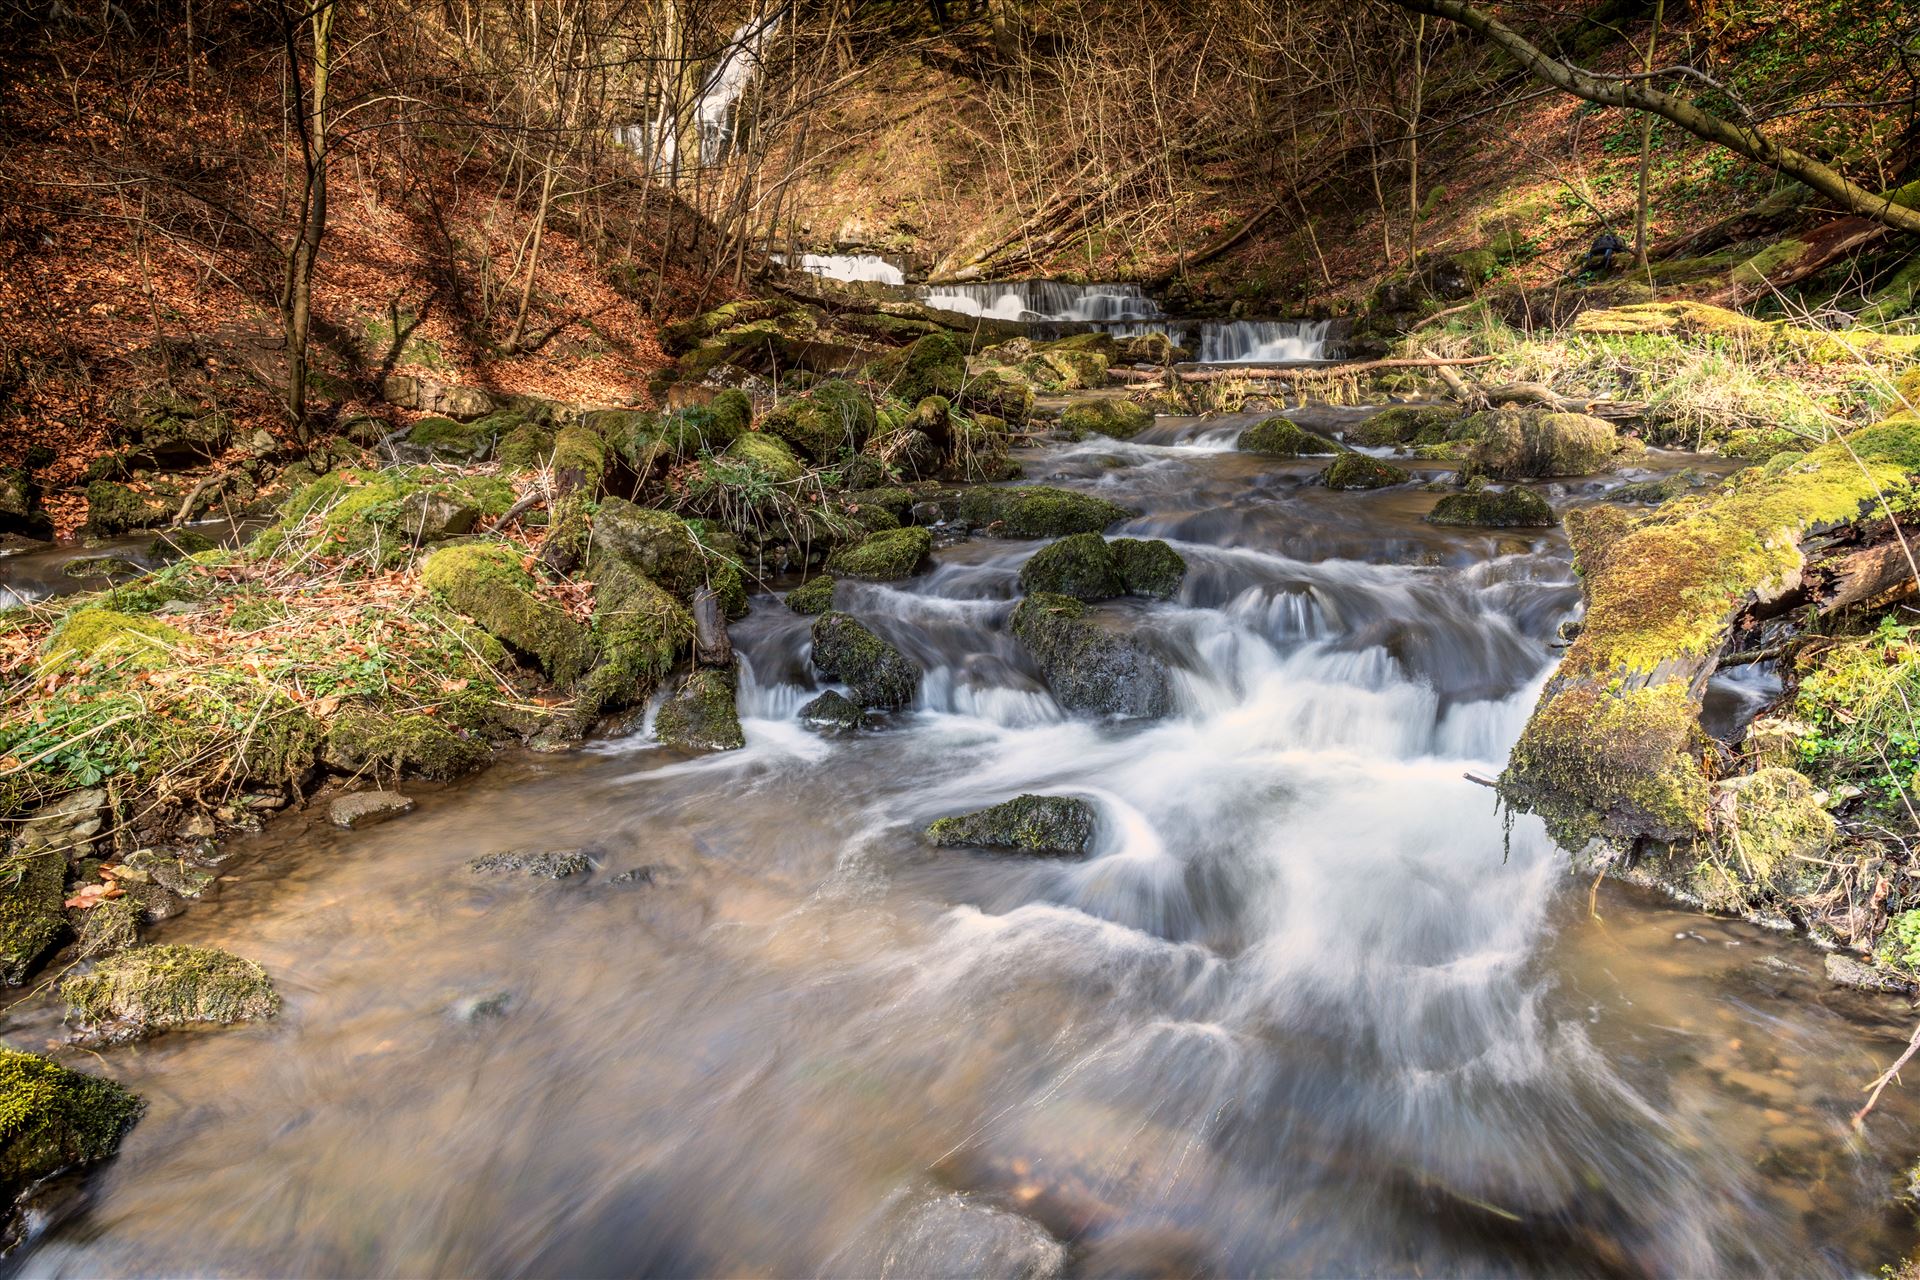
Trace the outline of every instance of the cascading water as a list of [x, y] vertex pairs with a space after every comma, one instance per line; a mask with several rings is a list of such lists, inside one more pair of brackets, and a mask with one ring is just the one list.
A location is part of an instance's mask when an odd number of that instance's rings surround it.
[[[267, 965], [288, 997], [279, 1022], [218, 1035], [166, 1037], [120, 1066], [152, 1106], [82, 1219], [44, 1239], [20, 1264], [26, 1275], [180, 1274], [1479, 1275], [1864, 1274], [1911, 1242], [1876, 1199], [1913, 1134], [1912, 1090], [1887, 1094], [1865, 1139], [1849, 1134], [1847, 1111], [1906, 1034], [1903, 1008], [1865, 1028], [1816, 1000], [1818, 961], [1753, 927], [1672, 912], [1604, 887], [1595, 919], [1536, 820], [1505, 824], [1491, 794], [1462, 776], [1497, 772], [1552, 662], [1551, 637], [1578, 597], [1561, 538], [1433, 529], [1418, 485], [1347, 495], [1307, 483], [1318, 463], [1277, 463], [1226, 448], [1235, 424], [1162, 422], [1141, 437], [1028, 452], [1031, 478], [1106, 495], [1140, 513], [1112, 533], [1169, 539], [1190, 565], [1177, 600], [1100, 606], [1176, 669], [1175, 714], [1159, 722], [1094, 722], [1062, 712], [1005, 626], [1032, 543], [975, 540], [939, 549], [932, 570], [904, 584], [839, 584], [836, 600], [927, 668], [919, 704], [882, 727], [834, 740], [804, 730], [794, 712], [821, 687], [808, 662], [809, 623], [766, 594], [734, 629], [747, 748], [684, 759], [635, 736], [571, 758], [531, 755], [422, 802], [413, 818], [353, 834], [287, 820], [257, 840], [218, 900], [167, 926], [165, 941], [234, 945]], [[927, 847], [925, 822], [1023, 793], [1079, 795], [1098, 807], [1097, 845], [1086, 860], [1037, 860]], [[589, 847], [596, 873], [556, 885], [478, 881], [462, 868], [475, 853], [525, 845]]]
[[1233, 321], [1206, 323], [1200, 326], [1198, 356], [1199, 362], [1220, 364], [1304, 362], [1325, 359], [1331, 321]]
[[1134, 322], [1157, 319], [1164, 315], [1157, 303], [1135, 284], [1075, 285], [1049, 281], [986, 282], [927, 286], [920, 297], [927, 306], [960, 314], [1015, 321], [1088, 322], [1102, 324]]
[[[725, 155], [737, 131], [735, 105], [759, 69], [761, 49], [777, 29], [781, 18], [777, 14], [771, 17], [753, 17], [739, 25], [722, 47], [694, 105], [693, 122], [701, 165], [717, 164]], [[679, 133], [670, 114], [664, 110], [652, 121], [625, 127], [620, 133], [622, 143], [646, 158], [650, 167], [655, 170], [672, 169], [678, 156]]]
[[[824, 254], [805, 253], [800, 256], [799, 269], [823, 278], [851, 282], [870, 282], [899, 286], [905, 283], [904, 273], [898, 265], [874, 254]], [[787, 254], [775, 252], [768, 255], [771, 260], [786, 264]]]

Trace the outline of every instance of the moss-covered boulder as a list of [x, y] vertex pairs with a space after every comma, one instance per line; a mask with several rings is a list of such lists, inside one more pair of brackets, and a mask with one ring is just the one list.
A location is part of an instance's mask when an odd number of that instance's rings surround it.
[[1368, 447], [1400, 447], [1421, 444], [1438, 444], [1447, 441], [1451, 430], [1465, 419], [1466, 414], [1458, 408], [1447, 406], [1391, 406], [1369, 417], [1346, 432], [1346, 438], [1352, 443]]
[[450, 475], [427, 468], [397, 468], [372, 472], [334, 470], [303, 487], [282, 505], [276, 522], [257, 535], [249, 549], [254, 556], [299, 558], [309, 554], [360, 561], [368, 567], [391, 568], [405, 562], [433, 536], [459, 536], [481, 518], [498, 518], [515, 502], [514, 490], [504, 477], [492, 475]]
[[469, 543], [444, 547], [428, 558], [421, 571], [424, 584], [454, 609], [474, 620], [480, 627], [516, 653], [532, 660], [555, 684], [570, 684], [584, 673], [593, 655], [588, 632], [559, 604], [536, 593], [536, 585], [513, 548], [503, 543]]
[[88, 534], [97, 537], [113, 537], [135, 530], [155, 527], [168, 523], [173, 513], [163, 504], [123, 484], [105, 480], [98, 480], [88, 485], [86, 492], [88, 512], [86, 527]]
[[1165, 365], [1188, 359], [1189, 351], [1174, 342], [1167, 332], [1153, 331], [1124, 339], [1118, 344], [1117, 358], [1131, 364]]
[[1107, 543], [1114, 556], [1123, 588], [1128, 595], [1171, 600], [1177, 595], [1187, 572], [1187, 561], [1164, 540], [1121, 538]]
[[988, 415], [1012, 424], [1025, 424], [1031, 416], [1033, 404], [1033, 388], [1027, 380], [1011, 370], [988, 366], [967, 376], [956, 399], [965, 408], [977, 415]]
[[1823, 803], [1824, 797], [1807, 777], [1791, 768], [1771, 767], [1716, 783], [1719, 823], [1715, 834], [1722, 851], [1719, 858], [1695, 864], [1695, 890], [1710, 908], [1740, 912], [1761, 901], [1788, 899], [1819, 886], [1839, 827]]
[[864, 727], [867, 720], [867, 714], [862, 707], [835, 690], [827, 690], [801, 707], [797, 716], [807, 727], [824, 734], [841, 734], [856, 731]]
[[1464, 427], [1475, 436], [1465, 459], [1477, 470], [1492, 478], [1505, 480], [1589, 475], [1609, 468], [1622, 445], [1613, 425], [1601, 419], [1579, 413], [1549, 413], [1523, 409], [1499, 409], [1474, 416]]
[[1061, 413], [1060, 427], [1075, 438], [1082, 438], [1089, 434], [1097, 434], [1119, 439], [1131, 439], [1153, 424], [1154, 416], [1150, 409], [1127, 400], [1106, 398], [1088, 398], [1071, 402]]
[[42, 675], [83, 667], [123, 666], [134, 669], [153, 670], [197, 648], [191, 636], [152, 616], [127, 614], [91, 605], [72, 610], [45, 639], [36, 668]]
[[364, 772], [391, 777], [408, 776], [442, 780], [459, 777], [483, 767], [492, 755], [487, 740], [464, 731], [448, 717], [411, 713], [394, 714], [374, 707], [356, 707], [341, 711], [328, 724], [320, 761], [335, 772], [352, 775]]
[[24, 1193], [54, 1174], [90, 1166], [111, 1157], [144, 1109], [140, 1099], [113, 1081], [70, 1070], [39, 1055], [0, 1046], [0, 1200], [7, 1204], [8, 1219], [0, 1232], [0, 1250], [11, 1247], [22, 1236], [16, 1204]]
[[420, 419], [406, 434], [398, 447], [404, 461], [434, 461], [463, 465], [477, 464], [491, 458], [496, 444], [496, 429], [500, 424], [492, 417], [465, 424], [446, 417], [430, 416]]
[[1379, 489], [1405, 483], [1410, 479], [1409, 473], [1404, 470], [1357, 452], [1348, 452], [1340, 455], [1320, 473], [1319, 479], [1330, 489], [1346, 491]]
[[746, 744], [736, 708], [734, 672], [702, 667], [690, 673], [662, 704], [656, 718], [655, 733], [662, 743], [682, 750], [704, 752], [738, 749]]
[[1097, 815], [1091, 804], [1078, 798], [1026, 794], [979, 811], [938, 819], [926, 828], [926, 839], [937, 847], [976, 847], [1012, 851], [1040, 856], [1079, 857], [1090, 851], [1095, 836]]
[[504, 469], [511, 471], [535, 470], [548, 465], [555, 452], [555, 434], [545, 427], [531, 423], [520, 423], [501, 437], [495, 452], [496, 459]]
[[42, 504], [43, 494], [37, 479], [25, 468], [0, 468], [0, 535], [15, 535], [38, 539], [52, 538], [53, 525]]
[[804, 464], [796, 457], [791, 446], [778, 435], [762, 431], [753, 431], [737, 436], [721, 456], [753, 467], [774, 483], [785, 484], [798, 480], [805, 471]]
[[1063, 537], [1074, 533], [1099, 532], [1135, 513], [1113, 502], [1086, 494], [1045, 486], [1024, 486], [1012, 488], [975, 488], [963, 494], [958, 505], [958, 519], [973, 528], [999, 532], [1007, 537], [1034, 538]]
[[1239, 451], [1278, 457], [1327, 456], [1341, 453], [1343, 447], [1328, 439], [1305, 430], [1284, 417], [1273, 417], [1246, 429], [1238, 438], [1236, 447]]
[[858, 386], [842, 379], [830, 379], [800, 395], [787, 398], [761, 418], [758, 431], [783, 439], [798, 456], [823, 464], [859, 452], [873, 434], [877, 420], [872, 400]]
[[816, 669], [829, 678], [848, 685], [856, 702], [863, 707], [896, 711], [909, 705], [917, 695], [923, 673], [920, 667], [856, 619], [844, 613], [827, 612], [813, 624], [811, 660]]
[[952, 401], [957, 399], [967, 375], [966, 355], [950, 334], [943, 332], [921, 337], [904, 351], [876, 362], [867, 369], [867, 376], [886, 385], [890, 395], [909, 404], [918, 404], [928, 396], [940, 396]]
[[696, 626], [686, 606], [623, 559], [601, 556], [590, 566], [589, 575], [595, 589], [595, 610], [591, 620], [593, 647], [597, 654], [595, 664], [575, 688], [579, 716], [586, 718], [643, 705], [677, 662], [692, 646]]
[[1117, 559], [1106, 540], [1096, 532], [1068, 536], [1041, 548], [1021, 568], [1019, 582], [1023, 593], [1049, 592], [1091, 602], [1103, 600], [1123, 594], [1125, 588], [1121, 579]]
[[906, 527], [872, 533], [855, 545], [839, 548], [828, 559], [827, 566], [834, 574], [877, 581], [897, 581], [914, 575], [928, 559], [932, 548], [932, 534], [924, 528]]
[[602, 502], [593, 520], [594, 557], [605, 555], [620, 559], [682, 601], [690, 601], [694, 590], [708, 581], [709, 571], [705, 551], [686, 521], [668, 512], [638, 506], [621, 499], [609, 498]]
[[26, 849], [15, 847], [0, 862], [0, 980], [11, 986], [22, 982], [40, 958], [65, 934], [67, 923], [63, 908], [67, 853], [56, 849]]
[[1066, 596], [1042, 593], [1024, 597], [1012, 615], [1010, 628], [1034, 660], [1054, 698], [1067, 710], [1114, 718], [1159, 718], [1172, 709], [1171, 675], [1164, 662], [1125, 636], [1101, 626], [1082, 602]]
[[1486, 487], [1443, 496], [1426, 518], [1427, 522], [1437, 525], [1501, 528], [1518, 527], [1547, 527], [1557, 522], [1553, 510], [1544, 497], [1523, 486], [1513, 485], [1498, 491]]
[[786, 594], [785, 602], [791, 611], [804, 616], [819, 615], [832, 609], [836, 579], [829, 574], [818, 574]]
[[130, 949], [99, 960], [91, 972], [66, 978], [59, 992], [89, 1031], [109, 1039], [130, 1039], [167, 1030], [204, 1025], [222, 1025], [271, 1018], [280, 1010], [280, 999], [264, 969], [256, 963], [217, 949], [174, 945], [150, 945]]

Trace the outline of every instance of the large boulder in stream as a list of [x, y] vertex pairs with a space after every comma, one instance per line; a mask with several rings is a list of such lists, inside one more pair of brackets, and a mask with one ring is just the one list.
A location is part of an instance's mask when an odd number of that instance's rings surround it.
[[1607, 469], [1624, 446], [1613, 425], [1601, 419], [1580, 413], [1551, 413], [1528, 409], [1497, 409], [1473, 416], [1461, 428], [1474, 438], [1465, 460], [1480, 473], [1501, 480], [1583, 476]]
[[40, 1182], [56, 1173], [83, 1168], [111, 1157], [144, 1108], [139, 1098], [113, 1081], [70, 1070], [40, 1055], [0, 1047], [0, 1171], [0, 1200], [7, 1205], [7, 1218], [0, 1230], [0, 1253], [9, 1249], [21, 1240], [24, 1225], [20, 1219], [21, 1198]]
[[904, 527], [875, 532], [856, 544], [838, 549], [828, 558], [827, 567], [835, 573], [849, 577], [889, 582], [913, 576], [926, 561], [932, 550], [933, 538], [929, 530], [919, 527]]
[[1284, 417], [1273, 417], [1246, 429], [1237, 439], [1236, 448], [1240, 451], [1276, 457], [1328, 456], [1343, 453], [1343, 447], [1333, 441], [1304, 429]]
[[986, 809], [936, 820], [926, 828], [926, 838], [937, 847], [983, 847], [1046, 856], [1083, 857], [1092, 847], [1096, 826], [1096, 811], [1087, 801], [1075, 798], [1025, 794]]
[[1320, 480], [1329, 488], [1335, 490], [1368, 490], [1388, 487], [1404, 483], [1411, 478], [1407, 471], [1360, 453], [1343, 453], [1320, 473]]
[[685, 750], [705, 752], [739, 749], [746, 744], [736, 709], [734, 673], [730, 670], [702, 668], [691, 672], [662, 705], [656, 718], [656, 735], [662, 743]]
[[1052, 593], [1092, 602], [1130, 594], [1169, 600], [1176, 594], [1186, 571], [1186, 561], [1163, 540], [1105, 539], [1100, 534], [1086, 533], [1066, 537], [1041, 549], [1022, 566], [1019, 579], [1022, 590], [1028, 593]]
[[1091, 397], [1070, 402], [1060, 415], [1060, 427], [1076, 440], [1090, 434], [1097, 434], [1128, 441], [1153, 424], [1154, 414], [1144, 406], [1122, 399]]
[[1557, 521], [1552, 508], [1542, 496], [1523, 486], [1513, 485], [1499, 492], [1483, 487], [1442, 497], [1426, 518], [1427, 522], [1437, 525], [1501, 528], [1518, 527], [1549, 527]]
[[1034, 485], [1009, 488], [983, 487], [967, 490], [960, 499], [957, 518], [970, 527], [1022, 538], [1054, 538], [1079, 533], [1097, 533], [1135, 513], [1124, 507], [1096, 496], [1051, 487]]
[[1056, 701], [1069, 710], [1117, 718], [1159, 718], [1172, 709], [1171, 674], [1163, 661], [1125, 636], [1101, 626], [1081, 601], [1062, 595], [1041, 593], [1025, 597], [1013, 612], [1010, 628], [1034, 659]]
[[862, 707], [895, 710], [909, 706], [917, 694], [923, 674], [922, 669], [856, 619], [845, 613], [829, 612], [817, 619], [812, 628], [812, 664], [826, 676], [849, 686], [857, 703]]

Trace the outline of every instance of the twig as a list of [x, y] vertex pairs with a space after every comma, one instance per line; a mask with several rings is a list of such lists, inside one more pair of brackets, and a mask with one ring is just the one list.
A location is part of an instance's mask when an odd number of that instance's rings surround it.
[[1920, 1050], [1920, 1025], [1917, 1025], [1905, 1049], [1895, 1062], [1866, 1089], [1871, 1093], [1866, 1102], [1853, 1116], [1851, 1122], [1856, 1131], [1862, 1130], [1865, 1118], [1876, 1104], [1884, 1088], [1896, 1078], [1899, 1072]]

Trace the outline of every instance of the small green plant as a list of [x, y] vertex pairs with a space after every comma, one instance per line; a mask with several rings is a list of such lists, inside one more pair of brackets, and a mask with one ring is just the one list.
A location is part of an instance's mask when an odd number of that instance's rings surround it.
[[1882, 964], [1908, 972], [1920, 972], [1920, 910], [1908, 910], [1892, 918], [1875, 949], [1875, 958]]

